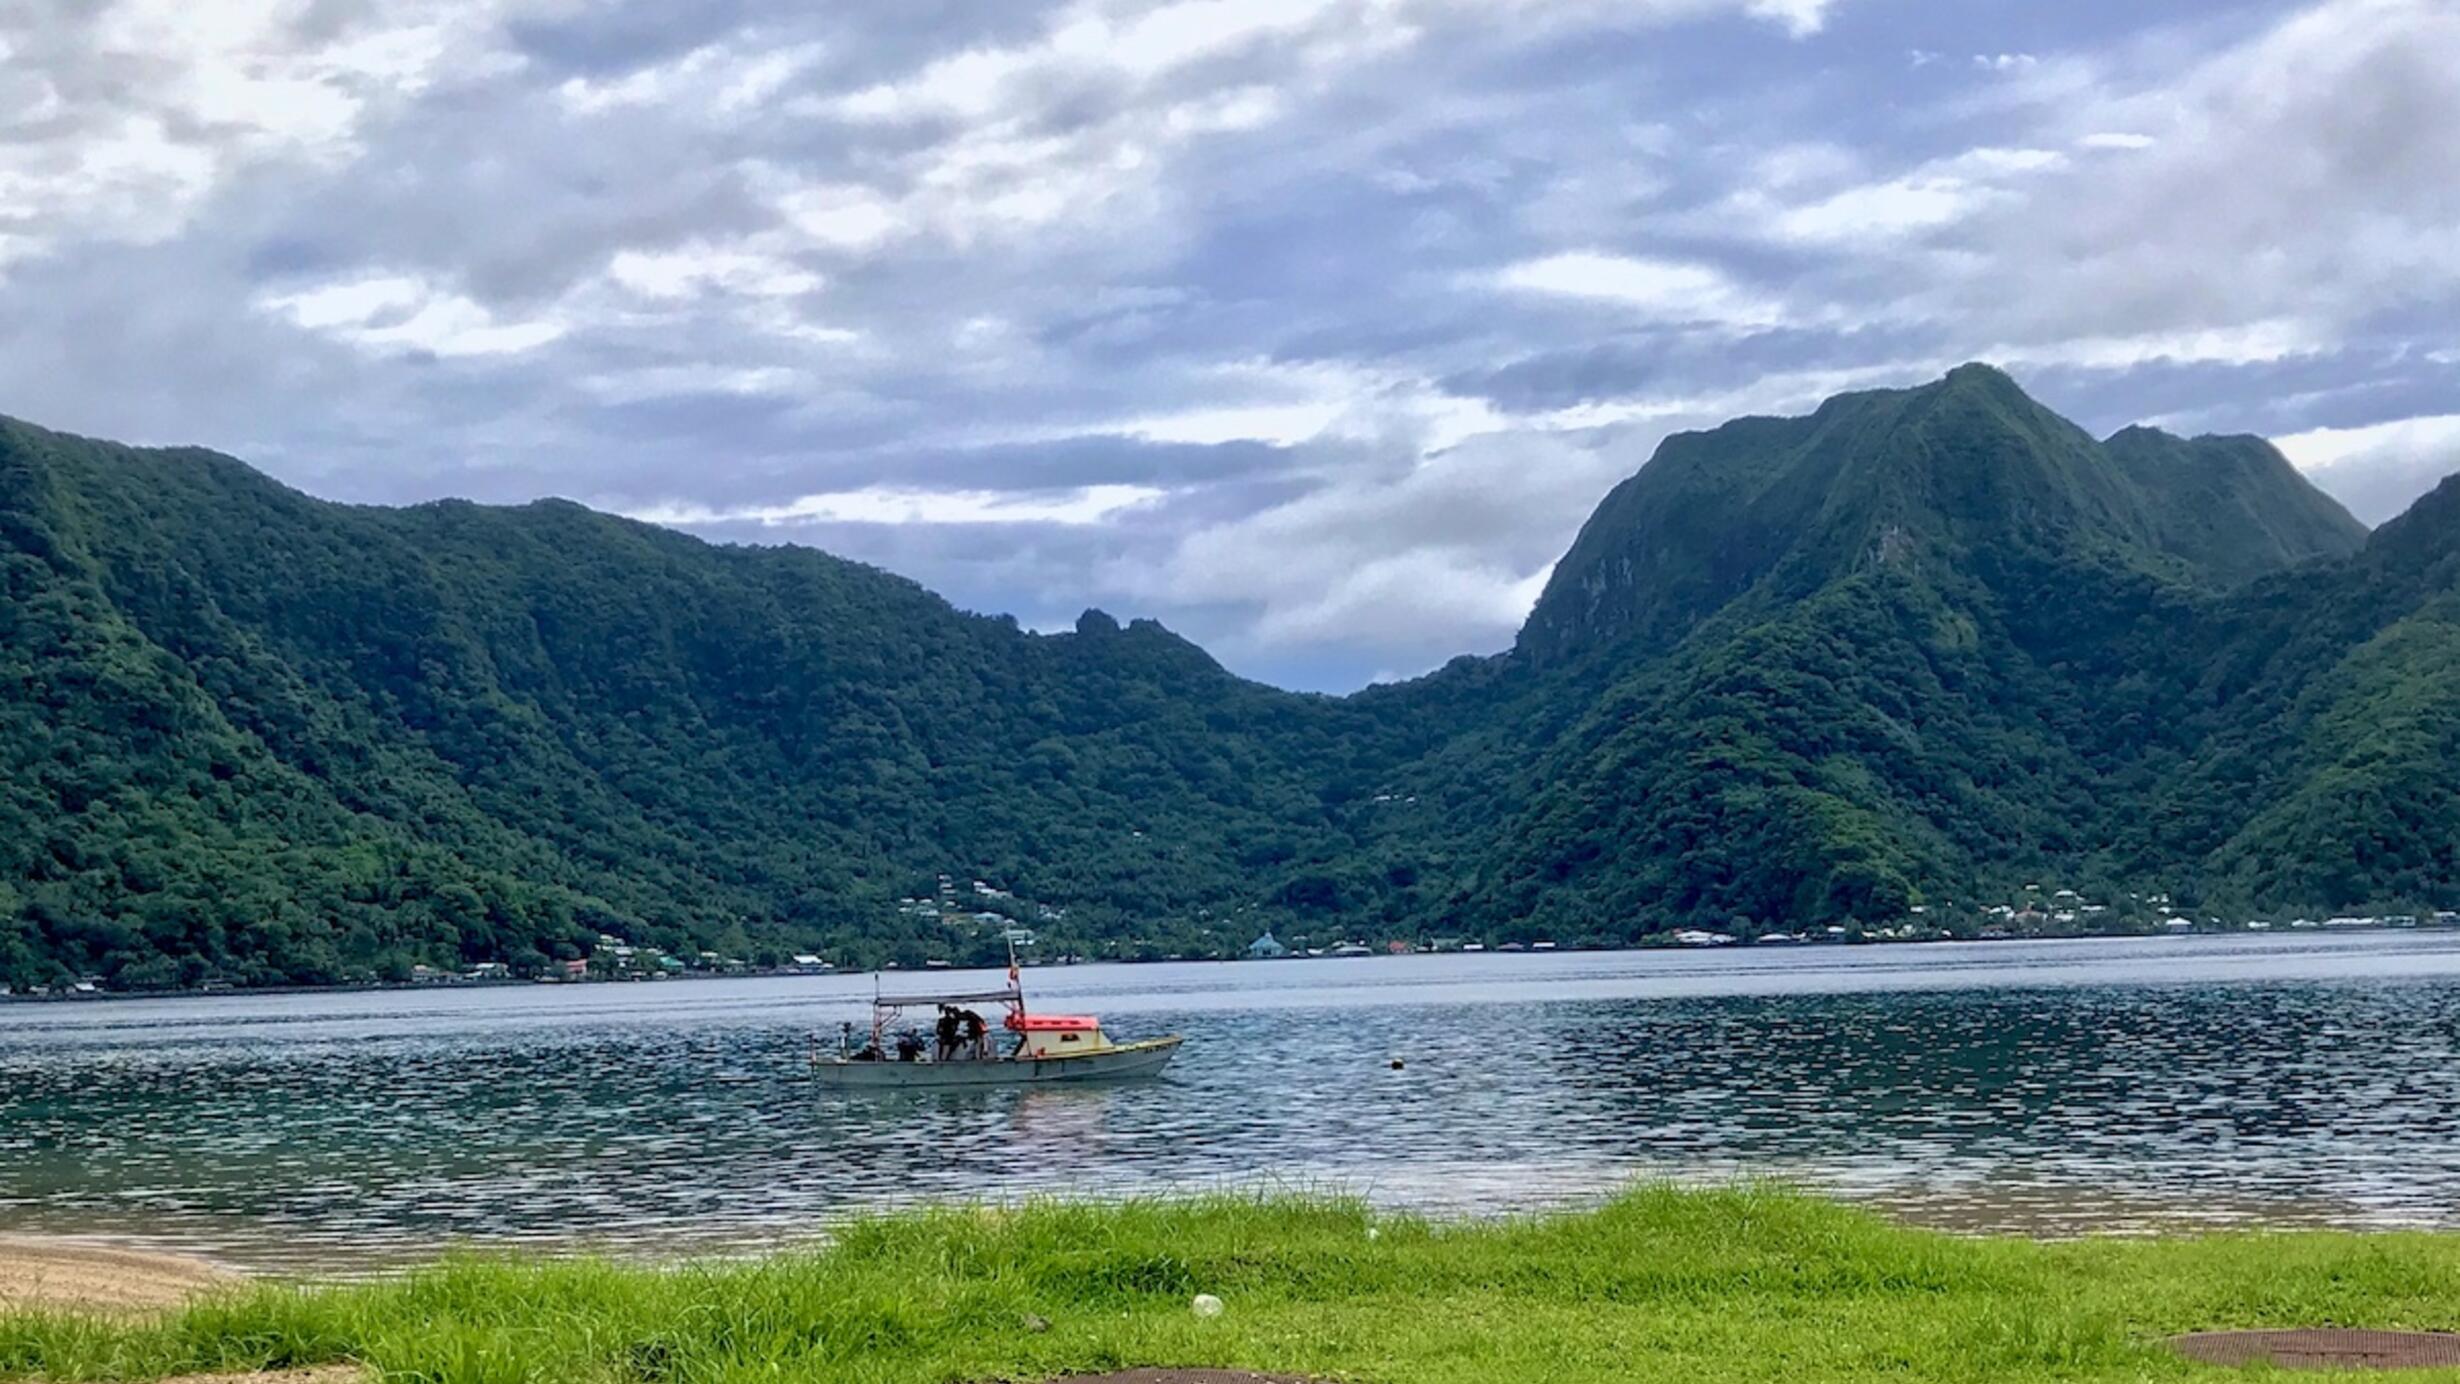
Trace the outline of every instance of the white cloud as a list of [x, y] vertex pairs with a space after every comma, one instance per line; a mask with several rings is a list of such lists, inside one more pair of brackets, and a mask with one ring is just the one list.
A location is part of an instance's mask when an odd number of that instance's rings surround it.
[[823, 44], [804, 43], [775, 47], [752, 36], [739, 41], [703, 44], [671, 59], [608, 77], [572, 77], [554, 89], [555, 100], [568, 112], [595, 117], [627, 108], [701, 114], [733, 119], [775, 97], [827, 54]]
[[759, 297], [796, 296], [821, 289], [824, 278], [776, 255], [743, 246], [725, 247], [698, 242], [679, 248], [657, 251], [627, 250], [616, 253], [608, 265], [609, 276], [625, 288], [654, 299], [688, 299], [715, 291]]
[[555, 89], [556, 100], [568, 110], [581, 115], [598, 115], [625, 107], [660, 106], [675, 101], [727, 61], [727, 55], [717, 46], [702, 46], [666, 63], [652, 65], [607, 78], [571, 77]]
[[[1818, 31], [1834, 0], [1274, 0], [1168, 0], [1160, 4], [1075, 0], [1062, 6], [1028, 39], [946, 53], [905, 74], [846, 92], [814, 94], [794, 108], [861, 128], [884, 125], [929, 132], [932, 138], [855, 189], [821, 189], [847, 203], [844, 209], [815, 208], [807, 196], [788, 209], [816, 238], [864, 251], [901, 236], [932, 235], [963, 247], [1060, 228], [1145, 228], [1150, 236], [1168, 209], [1155, 190], [1162, 172], [1181, 151], [1203, 140], [1253, 135], [1290, 118], [1314, 97], [1340, 93], [1346, 75], [1376, 60], [1441, 48], [1440, 39], [1486, 43], [1503, 27], [1519, 39], [1579, 24], [1663, 23], [1736, 13], [1775, 23], [1800, 36]], [[1259, 82], [1240, 62], [1269, 55], [1273, 80]], [[1080, 118], [1086, 108], [1110, 112], [1092, 123]]]
[[1549, 437], [1488, 435], [1408, 465], [1396, 473], [1377, 468], [1346, 470], [1304, 497], [1186, 535], [1158, 565], [1135, 559], [1114, 566], [1109, 579], [1122, 590], [1191, 605], [1243, 604], [1255, 612], [1230, 652], [1331, 646], [1380, 658], [1379, 667], [1429, 668], [1460, 652], [1503, 647], [1531, 608], [1567, 536], [1632, 462], [1630, 455]]
[[2460, 307], [2460, 126], [2460, 9], [2440, 0], [2321, 0], [2254, 36], [2152, 76], [2103, 70], [2080, 92], [2068, 78], [2042, 95], [2044, 120], [2068, 129], [2067, 144], [2129, 155], [2093, 161], [2042, 183], [2022, 202], [1997, 207], [1971, 237], [1967, 311], [1989, 302], [2036, 338], [2234, 331], [2289, 320], [2310, 340], [2343, 338], [2376, 313]]
[[581, 387], [603, 402], [615, 403], [693, 394], [786, 396], [806, 386], [803, 373], [781, 366], [729, 366], [695, 363], [680, 363], [589, 375], [580, 381]]
[[872, 189], [844, 183], [785, 187], [777, 191], [777, 206], [793, 227], [819, 245], [832, 249], [860, 252], [879, 246], [907, 228], [907, 219], [891, 202]]
[[1717, 232], [1801, 247], [1877, 251], [1964, 223], [1993, 205], [2022, 200], [2032, 177], [2066, 167], [2066, 155], [2041, 148], [1985, 146], [1927, 161], [1895, 177], [1869, 179], [1857, 159], [1843, 150], [1817, 145], [1791, 147], [1761, 161], [1750, 183], [1708, 209], [1673, 218], [1674, 224], [1701, 235]]
[[1751, 0], [1745, 10], [1752, 15], [1781, 23], [1794, 37], [1805, 37], [1818, 32], [1824, 27], [1827, 14], [1834, 4], [1834, 0]]
[[937, 59], [907, 76], [837, 97], [827, 108], [844, 119], [888, 123], [948, 116], [978, 123], [1016, 114], [1020, 106], [1044, 99], [1054, 87], [1108, 81], [1147, 86], [1194, 65], [1272, 44], [1301, 69], [1390, 48], [1416, 38], [1405, 0], [1175, 0], [1134, 13], [1122, 5], [1083, 0], [1060, 10], [1035, 40], [1009, 47], [977, 47]]
[[1630, 309], [1643, 320], [1674, 324], [1703, 323], [1743, 326], [1768, 325], [1783, 317], [1779, 303], [1749, 291], [1713, 266], [1686, 261], [1576, 250], [1513, 264], [1502, 271], [1496, 281], [1506, 289], [1599, 301]]
[[1509, 425], [1485, 400], [1455, 396], [1408, 372], [1366, 369], [1338, 362], [1294, 363], [1261, 360], [1223, 362], [1179, 379], [1177, 392], [1205, 401], [1174, 409], [1119, 417], [1078, 419], [994, 437], [1001, 442], [1046, 441], [1120, 435], [1154, 443], [1213, 445], [1244, 441], [1286, 447], [1322, 440], [1402, 448], [1415, 455], [1440, 451], [1475, 436]]
[[380, 0], [322, 15], [296, 0], [237, 0], [205, 6], [174, 0], [110, 0], [93, 6], [33, 7], [42, 17], [7, 37], [9, 76], [27, 83], [10, 137], [0, 141], [0, 205], [41, 209], [37, 233], [13, 236], [0, 248], [16, 259], [92, 237], [152, 244], [179, 234], [210, 195], [249, 168], [286, 163], [332, 169], [356, 155], [368, 120], [422, 93], [449, 61], [462, 71], [487, 71], [494, 63], [494, 4], [481, 0], [433, 4]]
[[1643, 426], [1651, 438], [1679, 429], [1712, 427], [1736, 417], [1802, 413], [1835, 394], [1862, 389], [1898, 387], [1938, 375], [1960, 361], [1945, 357], [1881, 361], [1849, 367], [1777, 371], [1751, 375], [1723, 387], [1677, 392], [1642, 391], [1623, 397], [1596, 401], [1522, 417], [1525, 425], [1554, 432], [1590, 432]]
[[298, 327], [335, 338], [371, 352], [419, 351], [445, 357], [496, 355], [528, 351], [564, 335], [565, 325], [552, 319], [501, 322], [490, 310], [466, 297], [438, 289], [414, 276], [378, 275], [328, 284], [312, 290], [259, 297], [258, 310], [284, 317]]
[[1780, 238], [1793, 241], [1843, 243], [1894, 238], [1963, 221], [1989, 194], [1964, 180], [1944, 177], [1911, 177], [1850, 189], [1813, 203], [1776, 212], [1768, 227]]
[[748, 523], [771, 527], [823, 524], [905, 525], [1003, 525], [1026, 524], [1093, 525], [1161, 500], [1167, 492], [1151, 486], [1108, 483], [1055, 493], [916, 489], [885, 486], [808, 495], [780, 504], [721, 507], [679, 502], [627, 510], [628, 517], [662, 525], [689, 526]]
[[2295, 319], [2275, 319], [2222, 327], [2149, 332], [2131, 335], [2079, 336], [2027, 344], [2003, 343], [1976, 354], [2010, 366], [2063, 366], [2119, 371], [2150, 363], [2248, 365], [2269, 363], [2328, 350], [2332, 343]]
[[1340, 416], [1344, 406], [1340, 400], [1309, 400], [1289, 403], [1234, 405], [1192, 408], [1137, 418], [1118, 426], [1121, 433], [1152, 442], [1203, 445], [1215, 445], [1238, 441], [1254, 441], [1278, 445], [1291, 445], [1318, 437]]
[[2277, 447], [2317, 485], [2340, 500], [2358, 519], [2374, 525], [2394, 516], [2419, 494], [2460, 469], [2460, 414], [2413, 417], [2357, 427], [2316, 429], [2275, 439]]
[[2316, 429], [2279, 438], [2275, 443], [2300, 469], [2311, 472], [2325, 470], [2388, 453], [2440, 456], [2460, 465], [2460, 414], [2415, 417], [2357, 427]]

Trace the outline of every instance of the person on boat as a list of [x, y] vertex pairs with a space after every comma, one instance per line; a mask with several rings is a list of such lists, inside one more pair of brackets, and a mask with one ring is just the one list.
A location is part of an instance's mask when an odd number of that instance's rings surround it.
[[897, 1053], [899, 1062], [915, 1062], [920, 1060], [924, 1049], [923, 1042], [917, 1034], [909, 1030], [899, 1033], [896, 1042]]
[[957, 1011], [951, 1006], [943, 1004], [939, 1008], [939, 1015], [936, 1025], [936, 1044], [934, 1060], [942, 1062], [952, 1060], [958, 1048], [961, 1024]]
[[987, 1037], [988, 1029], [987, 1022], [980, 1013], [969, 1008], [958, 1012], [964, 1049], [972, 1060], [987, 1060], [989, 1056]]

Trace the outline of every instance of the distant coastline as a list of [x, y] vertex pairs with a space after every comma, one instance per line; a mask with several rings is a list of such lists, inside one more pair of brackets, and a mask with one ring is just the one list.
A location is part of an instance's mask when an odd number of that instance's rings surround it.
[[[1919, 936], [1865, 935], [1849, 939], [1766, 933], [1747, 942], [1732, 935], [1691, 931], [1658, 935], [1626, 946], [1500, 944], [1384, 950], [1295, 950], [1268, 958], [1251, 956], [1067, 957], [1033, 962], [1037, 966], [1291, 963], [1440, 955], [1531, 956], [1713, 950], [1781, 945], [1793, 948], [1959, 945], [2156, 938], [2263, 937], [2391, 932], [2460, 932], [2460, 916], [2439, 914], [2407, 917], [2341, 918], [2274, 924], [2262, 919], [2234, 924], [2212, 923], [2174, 931], [2148, 925], [2084, 930], [1937, 932]], [[716, 970], [557, 979], [453, 976], [449, 978], [298, 985], [224, 985], [140, 990], [93, 988], [0, 992], [0, 1006], [250, 996], [553, 989], [742, 980], [776, 980], [925, 974], [996, 968], [986, 963], [922, 968]]]

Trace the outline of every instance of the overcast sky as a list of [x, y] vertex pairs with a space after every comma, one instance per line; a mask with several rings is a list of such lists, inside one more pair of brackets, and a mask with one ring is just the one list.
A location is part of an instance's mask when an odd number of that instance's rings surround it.
[[1163, 619], [1245, 674], [1335, 690], [1504, 647], [1580, 520], [1666, 433], [1990, 359], [2096, 432], [2131, 422], [2269, 434], [2363, 520], [2379, 522], [2460, 462], [2460, 0], [2144, 4], [2137, 0], [723, 0], [0, 0], [0, 412], [120, 440], [210, 444], [322, 496], [365, 501], [563, 496], [726, 540], [808, 543], [914, 576], [962, 605], [1056, 628], [1086, 605]]

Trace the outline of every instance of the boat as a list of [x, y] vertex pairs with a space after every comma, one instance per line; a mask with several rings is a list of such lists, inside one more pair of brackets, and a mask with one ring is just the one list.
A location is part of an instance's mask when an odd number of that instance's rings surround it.
[[[836, 1053], [813, 1052], [813, 1072], [819, 1084], [830, 1089], [893, 1090], [990, 1087], [1065, 1082], [1122, 1081], [1160, 1076], [1175, 1057], [1184, 1037], [1175, 1035], [1122, 1043], [1112, 1040], [1096, 1017], [1028, 1012], [1019, 969], [1012, 959], [1005, 990], [952, 994], [874, 995], [868, 1041], [857, 1047], [853, 1024], [842, 1027]], [[941, 1021], [956, 1020], [955, 1041], [928, 1042], [900, 1022], [908, 1011], [935, 1012]], [[994, 1036], [974, 1005], [999, 1005], [1004, 1012], [998, 1024], [1005, 1036]]]

